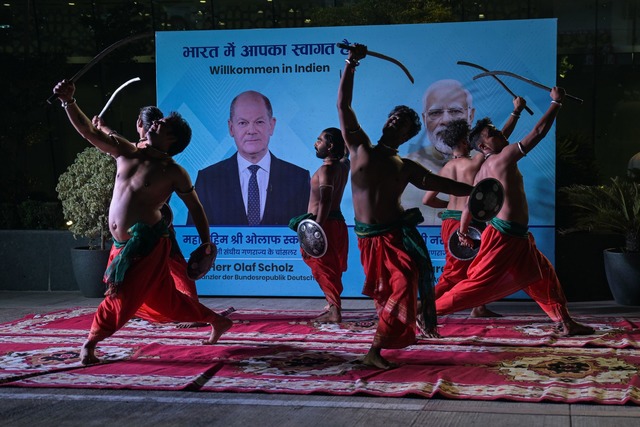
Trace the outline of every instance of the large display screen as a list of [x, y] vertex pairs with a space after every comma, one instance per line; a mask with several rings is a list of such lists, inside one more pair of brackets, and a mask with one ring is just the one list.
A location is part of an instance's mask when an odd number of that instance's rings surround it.
[[[485, 22], [313, 28], [161, 32], [156, 33], [157, 99], [162, 112], [178, 111], [193, 127], [192, 143], [174, 159], [190, 173], [209, 216], [212, 240], [218, 245], [218, 256], [214, 269], [197, 283], [199, 295], [254, 296], [323, 296], [308, 267], [302, 260], [296, 233], [287, 227], [288, 218], [305, 213], [308, 187], [304, 182], [323, 162], [315, 156], [314, 144], [322, 129], [339, 126], [336, 106], [338, 83], [348, 54], [335, 43], [363, 43], [371, 50], [400, 60], [414, 78], [414, 84], [397, 64], [368, 55], [356, 70], [353, 106], [362, 127], [375, 144], [389, 111], [396, 105], [409, 105], [424, 119], [421, 132], [402, 146], [399, 154], [417, 160], [435, 173], [449, 159], [437, 140], [437, 121], [447, 113], [467, 118], [471, 124], [488, 115], [500, 128], [513, 110], [512, 96], [491, 77], [473, 78], [482, 70], [458, 64], [458, 60], [478, 64], [488, 69], [510, 71], [550, 86], [555, 86], [557, 20], [551, 19]], [[245, 149], [237, 144], [239, 129], [229, 127], [230, 105], [235, 96], [247, 91], [257, 91], [269, 99], [274, 119], [264, 137], [271, 155], [269, 177], [263, 178], [263, 216], [271, 218], [263, 225], [247, 226], [244, 207], [236, 153]], [[530, 228], [542, 252], [554, 262], [555, 134], [553, 129], [544, 140], [519, 163], [529, 200]], [[402, 199], [404, 208], [420, 207], [426, 221], [420, 227], [438, 275], [445, 262], [438, 210], [421, 205], [423, 192], [409, 185]], [[528, 133], [550, 105], [549, 92], [510, 77], [500, 77], [514, 92], [525, 98], [534, 115], [524, 112], [509, 141], [516, 142]], [[344, 277], [344, 297], [360, 297], [364, 280], [355, 233], [351, 191], [348, 183], [341, 207], [350, 229], [349, 265]], [[170, 201], [179, 243], [187, 258], [200, 242], [182, 200], [174, 196]], [[427, 90], [464, 91], [462, 106], [446, 105], [445, 113], [425, 104]]]

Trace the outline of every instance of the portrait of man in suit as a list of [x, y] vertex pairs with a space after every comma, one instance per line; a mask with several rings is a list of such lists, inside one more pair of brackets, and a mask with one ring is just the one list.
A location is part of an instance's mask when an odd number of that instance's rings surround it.
[[[228, 129], [236, 144], [237, 152], [230, 157], [198, 171], [195, 187], [205, 211], [210, 225], [287, 225], [290, 219], [307, 210], [310, 191], [310, 174], [308, 170], [278, 158], [270, 151], [269, 145], [276, 123], [270, 100], [264, 95], [255, 91], [245, 91], [236, 96], [231, 103]], [[187, 225], [192, 225], [191, 217], [187, 217]]]

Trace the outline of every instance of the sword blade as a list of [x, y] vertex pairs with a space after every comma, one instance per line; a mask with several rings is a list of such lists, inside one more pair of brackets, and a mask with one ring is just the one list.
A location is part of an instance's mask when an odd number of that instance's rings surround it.
[[[512, 77], [518, 79], [527, 83], [535, 87], [546, 90], [550, 92], [552, 88], [543, 84], [530, 79], [511, 72], [498, 70], [499, 71], [491, 71], [479, 74], [473, 77], [474, 80], [478, 78], [490, 76], [501, 75]], [[569, 98], [582, 104], [584, 102], [583, 99], [574, 96], [569, 94], [565, 94], [565, 97]]]
[[[489, 72], [490, 70], [477, 64], [465, 61], [457, 61], [457, 64], [471, 67], [479, 69], [485, 72]], [[518, 97], [500, 78], [493, 74], [494, 79], [514, 98]], [[524, 109], [531, 115], [533, 115], [533, 111], [529, 107], [525, 105]]]
[[141, 80], [138, 76], [135, 78], [131, 79], [119, 86], [113, 93], [99, 114], [98, 117], [102, 117], [119, 92], [125, 87], [130, 84]]
[[[106, 48], [97, 55], [70, 78], [69, 81], [74, 82], [78, 80], [81, 77], [91, 68], [103, 58], [114, 50], [126, 44], [139, 40], [153, 36], [156, 33], [150, 32], [144, 33], [127, 37], [116, 42], [112, 44]], [[58, 94], [52, 94], [46, 101], [50, 104], [56, 99], [58, 98]]]
[[[392, 63], [396, 65], [402, 69], [412, 83], [414, 83], [414, 79], [410, 72], [406, 67], [406, 66], [396, 59], [378, 52], [367, 50], [367, 55], [382, 59]], [[337, 43], [336, 46], [342, 49], [348, 50], [352, 50], [353, 47], [343, 43]]]

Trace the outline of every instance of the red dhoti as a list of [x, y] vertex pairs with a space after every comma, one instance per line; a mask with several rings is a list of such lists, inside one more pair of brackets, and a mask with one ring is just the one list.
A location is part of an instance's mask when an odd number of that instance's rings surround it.
[[[192, 299], [198, 301], [197, 289], [195, 281], [189, 278], [187, 274], [187, 263], [180, 249], [177, 241], [175, 237], [175, 231], [172, 225], [168, 227], [171, 240], [171, 249], [169, 259], [169, 269], [174, 280], [176, 289], [183, 293]], [[171, 322], [171, 319], [152, 309], [143, 303], [134, 316], [148, 321], [164, 323]]]
[[324, 223], [322, 227], [327, 238], [327, 250], [324, 256], [317, 258], [312, 257], [307, 254], [301, 249], [302, 257], [304, 261], [311, 269], [313, 276], [318, 283], [325, 296], [328, 303], [338, 308], [341, 308], [341, 294], [343, 290], [342, 273], [347, 270], [348, 242], [348, 236], [346, 222], [342, 219], [329, 218]]
[[449, 242], [451, 235], [460, 227], [460, 221], [455, 219], [443, 219], [441, 227], [441, 237], [444, 244], [445, 254], [445, 265], [441, 274], [435, 287], [435, 295], [436, 299], [441, 296], [459, 282], [467, 278], [467, 271], [473, 260], [462, 261], [456, 258], [451, 254], [449, 247]]
[[[171, 244], [169, 238], [164, 237], [159, 239], [149, 254], [135, 259], [126, 271], [123, 282], [117, 287], [117, 291], [106, 297], [99, 306], [95, 314], [89, 335], [89, 340], [100, 341], [112, 335], [137, 313], [136, 312], [143, 304], [152, 311], [158, 313], [169, 321], [192, 322], [215, 323], [220, 316], [205, 306], [178, 290], [171, 274], [168, 261]], [[109, 265], [123, 249], [114, 245], [111, 250]]]
[[538, 303], [551, 319], [557, 322], [570, 319], [566, 304], [566, 299], [554, 269], [550, 262], [537, 248], [533, 236], [529, 233], [524, 237], [517, 237], [505, 234], [497, 230], [492, 224], [483, 231], [479, 252], [468, 268], [468, 278], [456, 284], [436, 300], [437, 315], [448, 314], [486, 304], [508, 296], [519, 290], [523, 290]]
[[[187, 261], [182, 257], [178, 258], [177, 256], [171, 255], [168, 261], [170, 273], [174, 281], [176, 289], [195, 301], [199, 301], [196, 288], [196, 283], [187, 276]], [[136, 317], [153, 322], [167, 323], [172, 321], [170, 318], [149, 307], [146, 303], [144, 303], [137, 311], [134, 317]]]
[[403, 243], [403, 237], [401, 229], [395, 229], [376, 236], [358, 238], [358, 244], [361, 254], [361, 261], [364, 268], [365, 280], [363, 294], [371, 297], [374, 301], [379, 320], [372, 346], [380, 348], [402, 348], [414, 344], [416, 340], [415, 336], [418, 283], [418, 267], [407, 252]]

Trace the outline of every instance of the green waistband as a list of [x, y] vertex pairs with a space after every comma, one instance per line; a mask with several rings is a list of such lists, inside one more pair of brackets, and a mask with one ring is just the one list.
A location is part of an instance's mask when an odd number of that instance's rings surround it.
[[354, 231], [358, 237], [371, 237], [383, 234], [395, 229], [396, 229], [406, 226], [414, 227], [423, 222], [424, 220], [423, 216], [418, 208], [413, 208], [404, 211], [403, 215], [399, 220], [389, 224], [367, 224], [354, 220], [355, 224]]
[[462, 211], [458, 210], [451, 210], [447, 209], [442, 212], [441, 217], [442, 220], [449, 219], [459, 220], [461, 219]]
[[149, 254], [153, 249], [161, 237], [169, 237], [169, 228], [165, 221], [162, 220], [152, 226], [142, 223], [137, 223], [127, 230], [131, 238], [123, 242], [114, 240], [114, 246], [119, 249], [123, 249], [114, 258], [105, 272], [104, 281], [109, 285], [112, 292], [116, 292], [118, 287], [124, 280], [125, 274], [132, 264], [135, 259]]
[[511, 236], [515, 237], [528, 238], [528, 226], [517, 223], [516, 222], [503, 220], [496, 217], [494, 217], [490, 222], [492, 226], [502, 233]]

